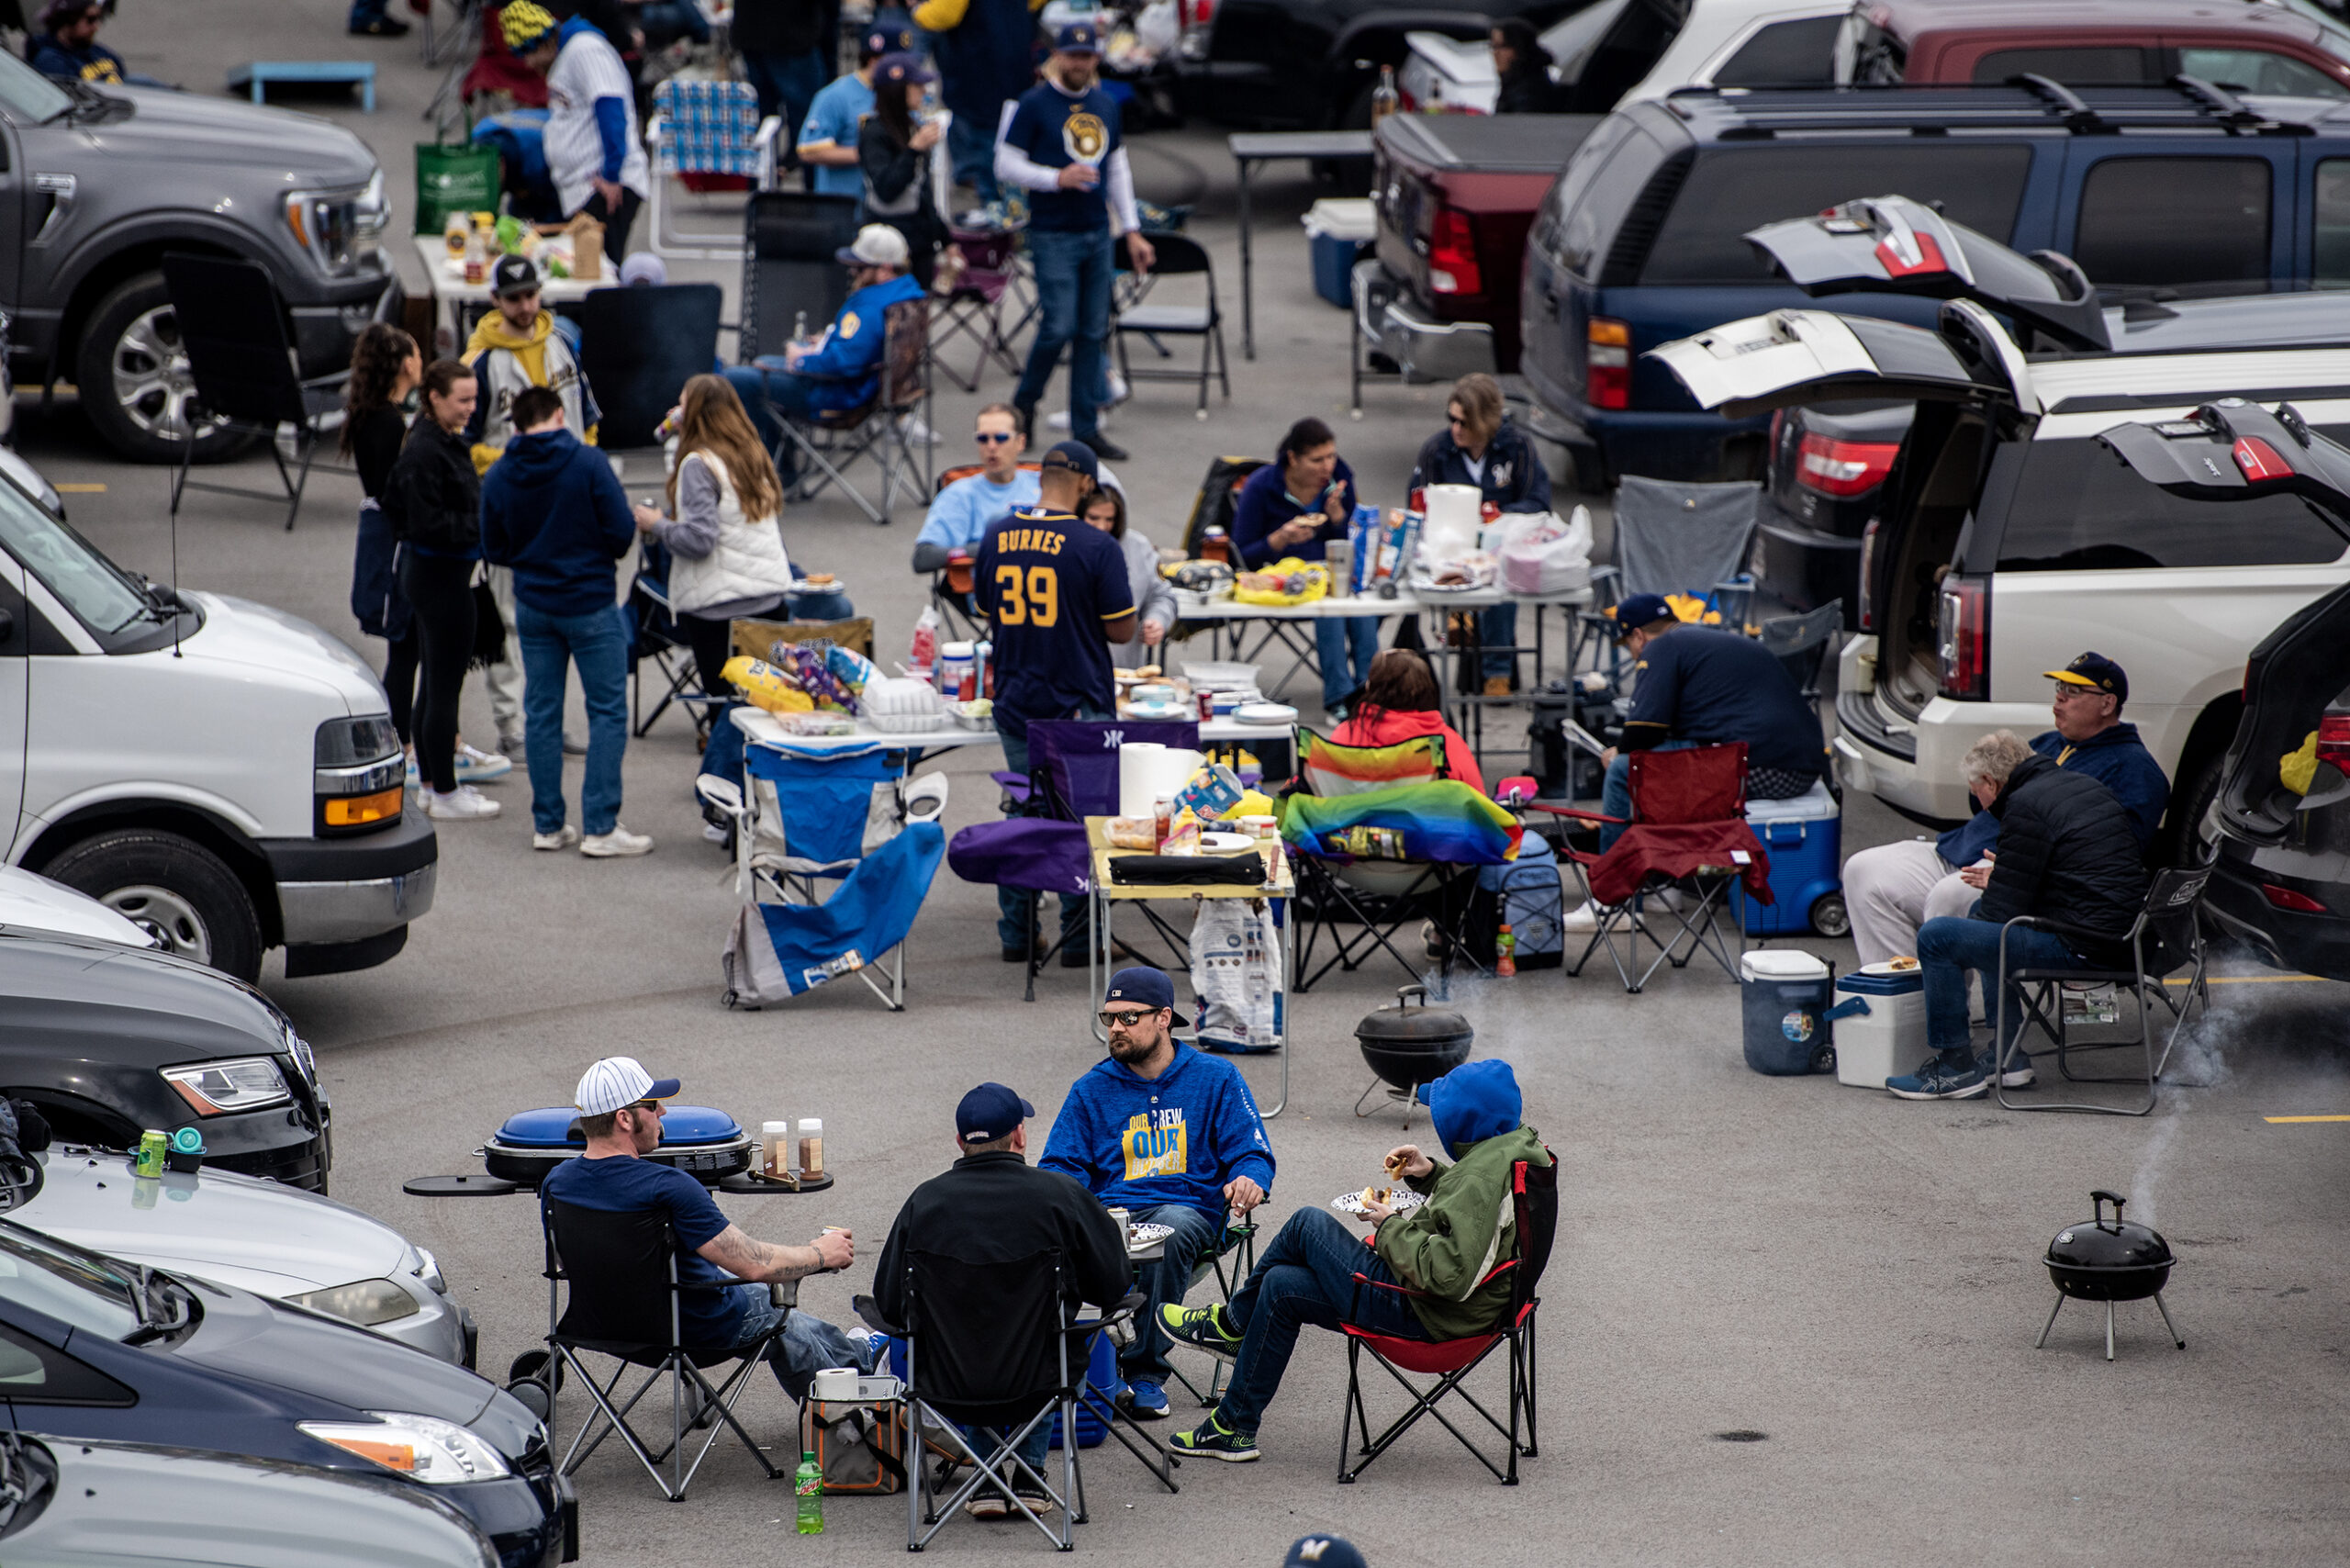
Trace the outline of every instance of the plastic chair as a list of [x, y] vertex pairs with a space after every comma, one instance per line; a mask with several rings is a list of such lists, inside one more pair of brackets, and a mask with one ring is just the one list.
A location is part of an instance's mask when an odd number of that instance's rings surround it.
[[[1231, 394], [1212, 260], [1203, 247], [1186, 235], [1148, 231], [1144, 237], [1158, 252], [1151, 269], [1136, 291], [1135, 300], [1114, 310], [1112, 327], [1120, 370], [1129, 382], [1150, 380], [1196, 382], [1199, 388], [1195, 419], [1205, 420], [1210, 377], [1218, 380], [1226, 401]], [[1200, 339], [1202, 358], [1197, 373], [1151, 367], [1136, 370], [1130, 365], [1126, 338], [1137, 334], [1147, 337], [1161, 359], [1173, 357], [1159, 339], [1173, 336]], [[1204, 304], [1192, 305], [1157, 303], [1154, 298], [1165, 278], [1196, 275], [1203, 280]], [[1113, 249], [1118, 272], [1130, 272], [1126, 250], [1120, 244]]]
[[[1510, 1301], [1502, 1320], [1487, 1332], [1452, 1340], [1427, 1341], [1377, 1334], [1343, 1323], [1348, 1351], [1348, 1396], [1342, 1414], [1339, 1483], [1351, 1484], [1424, 1415], [1432, 1415], [1505, 1485], [1517, 1484], [1517, 1459], [1537, 1457], [1536, 1318], [1539, 1283], [1554, 1244], [1557, 1215], [1556, 1165], [1520, 1160], [1513, 1165], [1512, 1204], [1519, 1256], [1496, 1263], [1481, 1283], [1506, 1274], [1511, 1283]], [[1373, 1440], [1360, 1384], [1360, 1357], [1365, 1350], [1414, 1397], [1410, 1408]], [[1499, 1347], [1508, 1347], [1508, 1423], [1505, 1425], [1462, 1386], [1462, 1380]], [[1472, 1441], [1436, 1407], [1455, 1394], [1506, 1439], [1505, 1471]], [[1426, 1294], [1358, 1274], [1354, 1276], [1358, 1294], [1366, 1288], [1415, 1295]], [[1413, 1385], [1404, 1372], [1434, 1376], [1438, 1381], [1425, 1389]], [[1349, 1464], [1350, 1425], [1360, 1432], [1360, 1451]]]
[[756, 94], [749, 83], [670, 77], [654, 88], [655, 112], [645, 130], [652, 150], [651, 191], [646, 206], [650, 247], [655, 254], [679, 259], [733, 260], [744, 255], [750, 241], [736, 231], [673, 232], [674, 213], [666, 192], [673, 177], [714, 176], [722, 180], [746, 180], [754, 190], [765, 190], [775, 183], [781, 121], [778, 117], [758, 118]]

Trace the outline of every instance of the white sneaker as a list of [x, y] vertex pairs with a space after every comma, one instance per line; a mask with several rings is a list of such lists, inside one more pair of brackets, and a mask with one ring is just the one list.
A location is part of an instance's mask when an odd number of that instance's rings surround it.
[[536, 851], [558, 851], [573, 847], [580, 842], [579, 831], [576, 826], [567, 823], [554, 833], [534, 833], [532, 846]]
[[420, 770], [414, 758], [411, 756], [406, 761], [404, 788], [414, 790], [421, 788], [421, 778]]
[[728, 829], [720, 823], [705, 823], [702, 829], [702, 834], [706, 841], [712, 844], [722, 846], [727, 842]]
[[424, 793], [423, 801], [427, 815], [434, 820], [473, 820], [493, 818], [500, 814], [500, 805], [483, 795], [470, 785], [462, 785], [448, 794], [428, 790]]
[[1130, 398], [1132, 388], [1125, 378], [1113, 371], [1108, 376], [1110, 395], [1104, 408], [1115, 408]]
[[482, 782], [505, 777], [512, 771], [513, 764], [509, 757], [460, 744], [454, 756], [454, 774], [460, 784]]
[[580, 853], [588, 857], [621, 857], [640, 856], [649, 853], [654, 848], [654, 840], [648, 835], [631, 833], [616, 821], [611, 831], [603, 834], [584, 836], [580, 841]]
[[1562, 931], [1572, 933], [1591, 933], [1597, 930], [1603, 914], [1614, 912], [1611, 906], [1598, 906], [1589, 902], [1565, 913], [1561, 924]]
[[934, 446], [940, 443], [941, 438], [918, 414], [908, 413], [901, 418], [900, 432], [910, 444]]
[[[1064, 409], [1048, 414], [1046, 422], [1053, 430], [1066, 431], [1071, 428], [1071, 415], [1069, 410]], [[1109, 410], [1114, 403], [1102, 406], [1097, 418], [1098, 427], [1106, 429], [1113, 422], [1110, 417]]]

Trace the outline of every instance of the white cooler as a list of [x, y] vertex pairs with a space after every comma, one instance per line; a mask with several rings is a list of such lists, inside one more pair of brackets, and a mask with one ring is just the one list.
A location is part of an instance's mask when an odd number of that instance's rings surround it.
[[1912, 1073], [1930, 1054], [1920, 969], [1892, 972], [1878, 965], [1838, 979], [1834, 1001], [1839, 1008], [1856, 999], [1865, 1000], [1867, 1011], [1836, 1018], [1833, 1028], [1838, 1080], [1841, 1084], [1882, 1090], [1887, 1078]]

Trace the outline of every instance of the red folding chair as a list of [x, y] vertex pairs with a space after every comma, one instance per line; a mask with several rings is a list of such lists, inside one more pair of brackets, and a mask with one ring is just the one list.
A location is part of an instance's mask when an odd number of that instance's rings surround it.
[[[1339, 1483], [1350, 1484], [1423, 1416], [1432, 1416], [1506, 1486], [1517, 1484], [1517, 1459], [1537, 1457], [1536, 1326], [1539, 1284], [1552, 1249], [1557, 1220], [1556, 1165], [1520, 1160], [1513, 1166], [1512, 1197], [1518, 1256], [1497, 1263], [1480, 1284], [1506, 1274], [1511, 1283], [1510, 1301], [1501, 1322], [1490, 1331], [1450, 1340], [1429, 1341], [1386, 1336], [1342, 1323], [1348, 1347], [1348, 1388], [1342, 1417]], [[1413, 1396], [1413, 1405], [1374, 1440], [1371, 1436], [1360, 1381], [1360, 1357], [1365, 1350]], [[1498, 1348], [1508, 1347], [1509, 1409], [1506, 1426], [1461, 1384], [1464, 1378]], [[1506, 1439], [1505, 1471], [1437, 1407], [1448, 1394], [1456, 1394]], [[1416, 1296], [1424, 1293], [1355, 1274], [1357, 1294], [1365, 1287]], [[1423, 1390], [1404, 1374], [1408, 1372], [1438, 1380]], [[1349, 1454], [1350, 1436], [1359, 1429], [1361, 1440], [1360, 1455]]]
[[[1742, 912], [1728, 894], [1740, 880], [1760, 903], [1772, 903], [1768, 856], [1745, 819], [1746, 745], [1732, 744], [1629, 753], [1630, 819], [1528, 801], [1524, 808], [1596, 823], [1626, 823], [1625, 832], [1606, 852], [1595, 854], [1561, 846], [1561, 864], [1572, 867], [1599, 918], [1586, 947], [1567, 972], [1576, 976], [1594, 953], [1605, 946], [1628, 993], [1639, 993], [1659, 967], [1684, 968], [1702, 948], [1735, 980], [1739, 968], [1718, 923], [1727, 909], [1743, 947]], [[1658, 952], [1635, 979], [1639, 942], [1644, 936]], [[1669, 889], [1682, 894], [1677, 904], [1657, 896]], [[1623, 935], [1627, 946], [1619, 952], [1615, 938]]]

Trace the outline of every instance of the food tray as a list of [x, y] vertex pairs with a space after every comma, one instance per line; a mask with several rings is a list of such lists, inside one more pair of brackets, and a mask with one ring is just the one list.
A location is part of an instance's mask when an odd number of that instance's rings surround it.
[[869, 713], [864, 716], [873, 729], [886, 733], [898, 734], [933, 733], [945, 728], [949, 721], [946, 712], [939, 711], [926, 714]]
[[1218, 691], [1257, 689], [1260, 675], [1260, 666], [1233, 661], [1185, 661], [1182, 665], [1182, 671], [1195, 691], [1203, 689]]
[[[1393, 1193], [1389, 1207], [1398, 1213], [1405, 1212], [1422, 1205], [1427, 1201], [1425, 1195], [1408, 1188], [1397, 1187]], [[1332, 1200], [1331, 1206], [1339, 1212], [1357, 1217], [1365, 1217], [1360, 1199], [1360, 1190], [1357, 1189]]]

